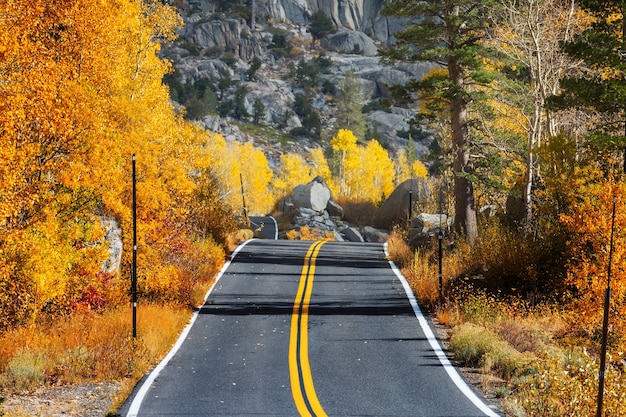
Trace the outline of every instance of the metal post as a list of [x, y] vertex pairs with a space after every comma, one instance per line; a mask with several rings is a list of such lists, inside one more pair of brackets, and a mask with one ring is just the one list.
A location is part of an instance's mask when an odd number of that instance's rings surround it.
[[133, 338], [136, 338], [137, 334], [137, 268], [137, 215], [136, 192], [136, 157], [134, 153], [132, 156], [132, 206], [133, 250], [131, 272], [132, 313]]
[[409, 225], [412, 218], [412, 204], [413, 182], [413, 178], [411, 175], [410, 183], [409, 198], [408, 217]]
[[442, 209], [444, 198], [443, 188], [440, 188], [438, 197], [439, 203], [439, 222], [438, 245], [438, 266], [439, 302], [440, 308], [443, 304], [443, 278], [442, 267], [443, 249], [442, 243], [443, 239], [442, 220]]
[[243, 205], [244, 222], [248, 223], [248, 218], [246, 205], [244, 188], [242, 176], [241, 171], [240, 174], [240, 178], [241, 190]]
[[611, 272], [611, 268], [613, 249], [614, 225], [615, 223], [616, 198], [614, 196], [613, 203], [612, 219], [611, 226], [610, 245], [607, 278], [607, 287], [605, 293], [604, 305], [603, 328], [602, 338], [601, 359], [599, 375], [599, 384], [597, 404], [597, 410], [596, 417], [602, 417], [604, 386], [607, 349], [610, 299], [611, 287], [610, 289]]

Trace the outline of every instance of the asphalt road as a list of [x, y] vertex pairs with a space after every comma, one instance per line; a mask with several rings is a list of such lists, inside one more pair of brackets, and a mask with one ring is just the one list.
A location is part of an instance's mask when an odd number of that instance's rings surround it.
[[463, 381], [445, 358], [424, 318], [405, 292], [405, 284], [385, 259], [383, 245], [254, 240], [241, 247], [216, 283], [205, 303], [172, 352], [134, 393], [120, 411], [121, 415], [134, 416], [419, 416], [443, 417], [498, 416]]
[[278, 226], [276, 221], [274, 217], [268, 216], [251, 216], [249, 218], [251, 227], [255, 233], [255, 235], [259, 235], [262, 239], [271, 239], [275, 240], [278, 239]]

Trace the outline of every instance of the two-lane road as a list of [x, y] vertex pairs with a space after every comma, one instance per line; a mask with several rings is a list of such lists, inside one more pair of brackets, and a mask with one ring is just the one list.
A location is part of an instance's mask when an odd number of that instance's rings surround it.
[[241, 247], [210, 293], [205, 304], [175, 350], [155, 371], [120, 411], [127, 416], [419, 416], [445, 417], [497, 416], [463, 381], [445, 358], [424, 318], [406, 293], [406, 284], [385, 259], [384, 245], [254, 240]]

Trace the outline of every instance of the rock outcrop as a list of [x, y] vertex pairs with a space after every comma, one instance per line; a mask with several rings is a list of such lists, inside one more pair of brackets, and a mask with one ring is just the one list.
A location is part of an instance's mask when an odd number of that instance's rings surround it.
[[[413, 79], [420, 79], [433, 68], [433, 64], [413, 63], [383, 64], [377, 54], [378, 49], [391, 45], [393, 33], [405, 27], [406, 22], [380, 16], [384, 0], [270, 0], [256, 3], [254, 22], [227, 16], [219, 11], [217, 2], [206, 0], [182, 0], [178, 2], [185, 26], [180, 30], [180, 38], [171, 45], [163, 48], [163, 57], [171, 61], [176, 70], [178, 85], [189, 86], [200, 80], [206, 86], [209, 79], [214, 95], [210, 112], [225, 112], [228, 117], [228, 105], [233, 106], [239, 98], [235, 96], [244, 89], [243, 105], [248, 116], [239, 120], [248, 124], [254, 115], [260, 123], [288, 132], [302, 127], [306, 120], [294, 111], [296, 96], [302, 93], [302, 87], [290, 72], [291, 65], [297, 67], [301, 62], [310, 63], [323, 52], [331, 66], [319, 73], [316, 83], [337, 86], [350, 70], [358, 79], [365, 103], [389, 97], [391, 85], [405, 83]], [[373, 111], [366, 115], [369, 131], [380, 134], [380, 142], [393, 151], [407, 146], [406, 133], [409, 129], [409, 121], [415, 116], [416, 108], [388, 108], [383, 111]], [[323, 10], [339, 28], [337, 33], [323, 37], [315, 50], [309, 48], [311, 36], [308, 30], [309, 18], [316, 10]], [[337, 128], [333, 95], [317, 91], [309, 103], [318, 114], [324, 130], [330, 132]], [[272, 43], [278, 32], [298, 46], [288, 55], [275, 54]], [[221, 130], [225, 124], [213, 125], [209, 129], [239, 141], [250, 141], [251, 135]], [[422, 138], [416, 142], [418, 157], [426, 152], [433, 138]], [[253, 57], [261, 58], [261, 65], [252, 77], [248, 73]], [[298, 142], [314, 138], [299, 137]]]
[[106, 216], [102, 216], [100, 219], [100, 223], [105, 232], [105, 240], [109, 246], [109, 258], [103, 262], [102, 271], [108, 273], [119, 272], [121, 267], [123, 245], [122, 238], [122, 231], [119, 222], [114, 218]]
[[409, 210], [410, 202], [412, 205], [411, 213], [417, 213], [420, 206], [424, 204], [430, 196], [430, 189], [426, 180], [419, 179], [409, 179], [400, 184], [391, 194], [380, 208], [375, 216], [374, 223], [375, 227], [390, 230], [394, 225], [401, 224], [406, 224], [409, 218]]
[[325, 210], [327, 205], [331, 198], [331, 192], [330, 190], [321, 177], [318, 177], [307, 184], [295, 187], [292, 192], [290, 198], [294, 207], [311, 209], [318, 212]]
[[384, 242], [389, 234], [384, 231], [378, 230], [371, 227], [358, 228], [350, 225], [342, 219], [343, 215], [343, 208], [335, 201], [329, 188], [321, 177], [317, 177], [307, 184], [300, 185], [294, 188], [291, 195], [284, 199], [279, 205], [285, 219], [289, 220], [291, 224], [288, 230], [284, 232], [283, 236], [293, 230], [298, 231], [305, 227], [310, 230], [319, 231], [321, 236], [329, 234], [337, 241], [362, 242]]
[[323, 10], [333, 21], [339, 27], [362, 32], [389, 45], [393, 38], [393, 34], [400, 30], [404, 24], [402, 20], [381, 15], [380, 12], [384, 4], [384, 0], [269, 0], [263, 11], [266, 15], [266, 19], [272, 19], [276, 21], [290, 22], [296, 24], [304, 25], [308, 24], [309, 18], [316, 10]]
[[346, 54], [359, 54], [370, 57], [377, 56], [378, 50], [373, 40], [362, 32], [343, 29], [337, 33], [323, 37], [321, 40], [321, 46], [330, 51]]
[[448, 216], [443, 214], [436, 214], [420, 213], [418, 216], [412, 219], [408, 233], [408, 242], [411, 247], [416, 247], [428, 244], [433, 238], [437, 238], [441, 232], [442, 237], [443, 236], [447, 235], [450, 226]]

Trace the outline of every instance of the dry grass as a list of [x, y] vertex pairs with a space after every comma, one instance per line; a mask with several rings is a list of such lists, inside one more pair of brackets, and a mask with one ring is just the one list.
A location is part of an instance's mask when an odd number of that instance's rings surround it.
[[230, 252], [234, 251], [236, 247], [247, 240], [254, 238], [254, 231], [249, 229], [240, 229], [233, 233], [229, 234], [226, 239], [226, 242], [229, 253]]
[[159, 305], [139, 305], [137, 318], [138, 338], [132, 339], [131, 312], [130, 306], [98, 314], [81, 314], [59, 320], [52, 325], [34, 325], [28, 328], [22, 328], [4, 333], [0, 339], [0, 388], [5, 393], [30, 391], [41, 385], [58, 385], [75, 384], [88, 381], [109, 381], [140, 378], [156, 360], [164, 355], [174, 343], [179, 332], [189, 320], [190, 312], [174, 307]]
[[[531, 289], [539, 277], [537, 265], [540, 249], [497, 227], [485, 231], [473, 249], [462, 242], [455, 243], [454, 249], [446, 248], [443, 259], [443, 277], [445, 304], [438, 304], [438, 260], [435, 246], [412, 251], [405, 245], [402, 232], [396, 230], [389, 240], [390, 257], [400, 266], [421, 303], [436, 316], [439, 322], [450, 328], [450, 346], [453, 356], [463, 364], [482, 368], [483, 384], [497, 396], [504, 399], [504, 411], [511, 416], [527, 417], [577, 415], [593, 415], [597, 390], [598, 363], [597, 340], [586, 339], [577, 319], [581, 312], [573, 310], [573, 305], [552, 302], [548, 297], [516, 291], [500, 292], [492, 290], [498, 285], [519, 283], [519, 288]], [[626, 354], [614, 350], [609, 357], [605, 390], [605, 416], [626, 416], [626, 375], [624, 368]], [[474, 283], [484, 284], [478, 289]]]
[[333, 232], [326, 231], [314, 228], [309, 228], [308, 226], [304, 226], [299, 229], [294, 229], [287, 232], [286, 236], [288, 240], [295, 240], [314, 241], [316, 240], [333, 241], [335, 240], [335, 236]]
[[352, 201], [346, 198], [338, 198], [338, 204], [344, 209], [344, 219], [351, 224], [358, 225], [370, 225], [378, 210], [378, 209], [372, 202], [366, 201]]

